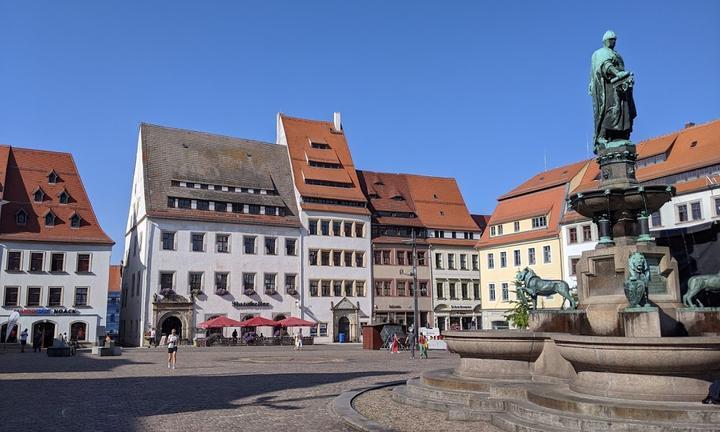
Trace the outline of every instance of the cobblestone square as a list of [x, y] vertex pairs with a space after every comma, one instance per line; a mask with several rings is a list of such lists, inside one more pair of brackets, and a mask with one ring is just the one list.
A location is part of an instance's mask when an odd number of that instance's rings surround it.
[[2, 399], [0, 430], [25, 431], [261, 431], [274, 430], [341, 431], [352, 430], [331, 412], [330, 402], [344, 391], [410, 378], [424, 370], [455, 367], [458, 363], [456, 355], [443, 352], [431, 352], [429, 360], [411, 360], [408, 352], [393, 354], [383, 351], [365, 351], [354, 345], [309, 345], [299, 353], [289, 347], [242, 347], [202, 348], [180, 347], [177, 370], [167, 369], [165, 349], [128, 349], [119, 357], [100, 357], [84, 352], [74, 357], [49, 358], [43, 353], [0, 353]]

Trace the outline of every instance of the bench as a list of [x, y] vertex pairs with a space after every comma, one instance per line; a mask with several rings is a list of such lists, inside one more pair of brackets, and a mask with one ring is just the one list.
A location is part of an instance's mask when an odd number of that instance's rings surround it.
[[92, 354], [101, 356], [122, 356], [122, 347], [118, 346], [114, 346], [102, 347], [96, 346], [92, 348]]

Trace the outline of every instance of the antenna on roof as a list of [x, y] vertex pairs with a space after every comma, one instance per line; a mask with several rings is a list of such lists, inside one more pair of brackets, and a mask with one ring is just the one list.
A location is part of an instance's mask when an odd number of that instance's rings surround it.
[[547, 158], [546, 149], [544, 149], [544, 155], [543, 153], [544, 159], [544, 171], [547, 171]]
[[589, 141], [589, 139], [586, 134], [586, 158], [590, 158]]

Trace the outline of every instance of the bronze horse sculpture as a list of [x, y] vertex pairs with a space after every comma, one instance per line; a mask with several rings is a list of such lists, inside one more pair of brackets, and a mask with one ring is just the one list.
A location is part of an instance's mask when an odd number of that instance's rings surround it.
[[537, 309], [537, 299], [538, 295], [545, 296], [549, 296], [557, 293], [570, 302], [570, 309], [576, 309], [577, 305], [575, 300], [571, 295], [569, 286], [565, 281], [559, 280], [547, 280], [540, 278], [531, 268], [527, 267], [522, 270], [517, 272], [516, 277], [518, 298], [522, 303], [527, 304], [527, 297], [530, 297], [532, 301], [532, 309]]
[[695, 306], [693, 299], [701, 307], [705, 307], [700, 301], [694, 298], [703, 291], [712, 292], [720, 292], [720, 273], [716, 274], [702, 275], [692, 276], [688, 281], [688, 288], [686, 293], [683, 297], [684, 306], [691, 307]]

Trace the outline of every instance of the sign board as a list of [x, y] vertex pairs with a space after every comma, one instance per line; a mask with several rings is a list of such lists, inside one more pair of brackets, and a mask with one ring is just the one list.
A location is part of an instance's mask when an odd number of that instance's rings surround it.
[[81, 314], [78, 310], [70, 308], [48, 308], [43, 307], [39, 308], [28, 308], [17, 310], [21, 316], [39, 316], [52, 315], [56, 316], [63, 315], [72, 315]]

